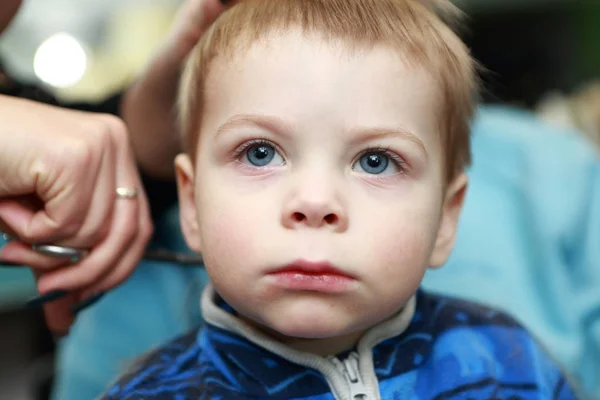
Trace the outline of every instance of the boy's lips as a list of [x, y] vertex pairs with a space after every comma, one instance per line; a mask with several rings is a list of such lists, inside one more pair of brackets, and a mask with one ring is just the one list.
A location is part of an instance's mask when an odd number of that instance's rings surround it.
[[298, 260], [286, 265], [268, 272], [267, 276], [272, 277], [276, 285], [290, 290], [311, 291], [334, 293], [340, 293], [349, 290], [358, 279], [354, 276], [349, 274], [337, 268], [328, 262], [314, 262], [303, 260]]

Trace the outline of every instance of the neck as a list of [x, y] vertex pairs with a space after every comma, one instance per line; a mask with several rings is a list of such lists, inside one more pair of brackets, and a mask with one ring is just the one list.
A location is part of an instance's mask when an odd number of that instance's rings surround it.
[[364, 333], [364, 331], [353, 332], [338, 336], [324, 338], [310, 339], [293, 337], [284, 335], [276, 331], [258, 323], [249, 318], [241, 315], [238, 317], [248, 324], [259, 330], [273, 339], [295, 350], [325, 357], [338, 354], [354, 348]]

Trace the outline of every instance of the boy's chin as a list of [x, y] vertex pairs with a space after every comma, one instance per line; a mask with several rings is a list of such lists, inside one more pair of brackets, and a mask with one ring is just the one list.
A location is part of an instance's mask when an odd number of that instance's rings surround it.
[[[332, 349], [343, 351], [352, 346], [357, 338], [374, 323], [378, 322], [383, 315], [379, 315], [379, 308], [363, 302], [359, 296], [326, 296], [305, 293], [289, 296], [276, 297], [260, 303], [245, 303], [231, 304], [244, 320], [276, 340], [300, 350], [316, 353], [324, 348], [318, 344], [331, 345]], [[310, 342], [315, 342], [313, 347]]]

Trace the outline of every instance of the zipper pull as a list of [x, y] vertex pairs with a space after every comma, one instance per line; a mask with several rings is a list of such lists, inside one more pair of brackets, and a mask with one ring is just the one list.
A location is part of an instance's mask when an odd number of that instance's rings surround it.
[[346, 379], [350, 386], [350, 396], [351, 400], [368, 400], [368, 396], [366, 387], [363, 381], [360, 373], [359, 364], [359, 357], [357, 353], [352, 353], [343, 361], [344, 369], [344, 375]]

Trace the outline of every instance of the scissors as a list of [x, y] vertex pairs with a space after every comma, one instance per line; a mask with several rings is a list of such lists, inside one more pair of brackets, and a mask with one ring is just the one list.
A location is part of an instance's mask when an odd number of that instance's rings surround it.
[[[143, 254], [142, 259], [151, 261], [168, 262], [194, 268], [203, 268], [203, 259], [201, 255], [174, 251], [158, 248], [147, 248]], [[85, 257], [90, 251], [71, 247], [49, 244], [34, 244], [30, 247], [38, 253], [57, 258], [64, 259], [72, 263], [76, 263]], [[59, 291], [35, 298], [27, 303], [27, 307], [36, 307], [52, 301], [57, 300], [69, 294], [63, 291]], [[99, 300], [101, 294], [79, 305], [73, 310], [75, 313]], [[0, 266], [15, 267], [22, 267], [22, 264], [2, 261]], [[4, 239], [7, 241], [14, 240], [9, 235], [3, 234]]]
[[[174, 251], [162, 248], [147, 248], [143, 254], [142, 259], [152, 261], [170, 262], [191, 267], [203, 267], [203, 260], [202, 256], [197, 254]], [[84, 258], [89, 252], [89, 251], [71, 247], [48, 244], [34, 244], [30, 247], [38, 253], [57, 258], [69, 260], [72, 262], [76, 262]], [[7, 266], [22, 266], [22, 264], [1, 261], [0, 264]], [[4, 233], [3, 236], [4, 240], [8, 242], [15, 239]]]
[[[191, 254], [173, 251], [166, 249], [151, 249], [149, 248], [144, 251], [142, 259], [151, 261], [172, 262], [174, 263], [192, 267], [203, 267], [203, 259], [201, 255]], [[65, 246], [51, 245], [31, 245], [32, 249], [42, 254], [58, 258], [62, 258], [71, 260], [75, 262], [80, 260], [88, 254], [88, 251]]]

